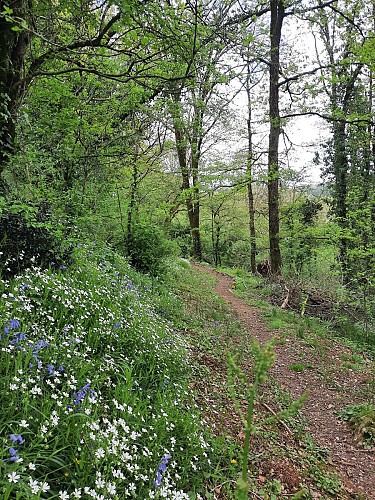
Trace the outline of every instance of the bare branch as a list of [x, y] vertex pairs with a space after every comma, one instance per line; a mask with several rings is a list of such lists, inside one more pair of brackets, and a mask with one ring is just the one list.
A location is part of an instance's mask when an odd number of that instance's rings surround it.
[[374, 125], [375, 123], [374, 121], [368, 118], [362, 118], [348, 119], [336, 117], [314, 111], [308, 111], [306, 112], [298, 112], [294, 113], [286, 114], [280, 117], [280, 119], [284, 119], [288, 118], [304, 116], [317, 116], [327, 121], [334, 123], [345, 123], [351, 125], [371, 124]]

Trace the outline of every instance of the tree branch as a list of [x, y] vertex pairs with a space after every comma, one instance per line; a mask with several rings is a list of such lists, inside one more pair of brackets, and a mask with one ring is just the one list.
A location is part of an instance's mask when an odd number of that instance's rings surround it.
[[335, 117], [314, 111], [303, 112], [286, 114], [280, 117], [280, 119], [284, 119], [289, 118], [303, 116], [317, 116], [323, 119], [333, 123], [333, 122], [340, 123], [344, 123], [352, 125], [366, 124], [370, 124], [374, 125], [375, 123], [373, 120], [365, 118], [348, 119]]
[[28, 73], [25, 78], [25, 81], [29, 81], [36, 75], [36, 71], [48, 60], [60, 53], [71, 51], [79, 48], [88, 47], [98, 47], [102, 46], [102, 41], [106, 34], [108, 34], [111, 29], [114, 25], [121, 17], [121, 13], [119, 12], [109, 20], [107, 24], [100, 30], [97, 37], [75, 42], [65, 46], [58, 46], [47, 51], [34, 60], [30, 66]]
[[295, 81], [299, 79], [300, 77], [314, 74], [320, 70], [323, 69], [331, 68], [331, 65], [323, 65], [304, 72], [298, 74], [291, 77], [289, 77], [278, 83], [279, 87], [280, 87], [291, 82], [291, 81]]

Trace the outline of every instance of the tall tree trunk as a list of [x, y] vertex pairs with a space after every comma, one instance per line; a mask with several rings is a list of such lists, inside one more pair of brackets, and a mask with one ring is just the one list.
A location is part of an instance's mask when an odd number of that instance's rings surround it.
[[[200, 124], [194, 119], [193, 132], [191, 142], [191, 169], [192, 177], [191, 200], [192, 210], [191, 217], [189, 217], [192, 234], [194, 256], [199, 260], [202, 260], [202, 247], [200, 233], [200, 201], [199, 178], [199, 164], [201, 145], [199, 140]], [[197, 117], [197, 110], [194, 111]]]
[[185, 200], [190, 228], [192, 241], [192, 252], [194, 258], [200, 261], [202, 260], [202, 250], [200, 234], [200, 212], [199, 199], [195, 198], [200, 194], [191, 188], [190, 182], [189, 167], [187, 161], [187, 157], [186, 146], [183, 133], [179, 127], [175, 124], [175, 134], [176, 144], [182, 180], [182, 188]]
[[268, 192], [269, 226], [270, 262], [272, 274], [280, 274], [282, 262], [279, 241], [279, 138], [281, 129], [280, 124], [279, 101], [279, 55], [282, 26], [285, 13], [283, 2], [282, 0], [270, 0], [271, 11], [270, 34], [271, 47], [270, 60], [269, 95], [269, 113], [270, 125], [268, 159]]
[[[190, 228], [192, 241], [192, 250], [193, 256], [197, 261], [202, 261], [202, 248], [200, 232], [200, 206], [198, 178], [198, 168], [200, 147], [198, 139], [196, 140], [192, 139], [191, 144], [191, 168], [189, 169], [187, 154], [187, 147], [185, 135], [182, 126], [182, 122], [180, 117], [178, 108], [180, 104], [180, 97], [177, 91], [173, 96], [176, 106], [174, 120], [174, 129], [177, 153], [182, 179], [182, 188], [187, 209]], [[191, 170], [192, 184], [191, 186], [190, 172]]]
[[200, 261], [202, 260], [202, 248], [200, 234], [200, 211], [198, 187], [192, 189], [190, 182], [189, 167], [187, 161], [187, 157], [186, 146], [183, 132], [176, 122], [175, 123], [174, 128], [177, 152], [182, 179], [182, 188], [185, 200], [188, 216], [192, 241], [192, 252], [194, 258]]
[[347, 188], [348, 166], [348, 161], [346, 147], [346, 127], [344, 122], [335, 122], [333, 128], [333, 148], [334, 152], [333, 167], [335, 182], [335, 213], [339, 227], [341, 228], [342, 234], [339, 240], [339, 257], [341, 265], [344, 282], [347, 281], [348, 262], [347, 261], [347, 239], [344, 234], [347, 227]]
[[[21, 100], [24, 90], [22, 83], [25, 55], [30, 41], [30, 37], [27, 31], [15, 31], [11, 28], [15, 26], [11, 21], [7, 21], [4, 17], [0, 17], [0, 177], [4, 169], [9, 157], [14, 151], [15, 129], [15, 118], [18, 112]], [[25, 19], [29, 7], [29, 0], [4, 0], [0, 2], [0, 11], [7, 7], [12, 9], [12, 16], [18, 18]], [[4, 191], [4, 186], [0, 179], [0, 189]]]
[[251, 76], [250, 70], [250, 66], [248, 63], [247, 68], [246, 88], [248, 107], [247, 129], [248, 135], [247, 166], [246, 172], [247, 180], [248, 205], [249, 221], [250, 243], [250, 254], [251, 272], [255, 275], [257, 271], [256, 266], [256, 258], [257, 250], [256, 239], [255, 216], [253, 185], [253, 173], [252, 169], [253, 165], [253, 153], [252, 130], [252, 108], [250, 80]]

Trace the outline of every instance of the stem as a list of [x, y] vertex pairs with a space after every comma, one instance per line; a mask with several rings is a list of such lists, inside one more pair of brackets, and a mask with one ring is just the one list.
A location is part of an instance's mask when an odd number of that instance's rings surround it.
[[255, 382], [252, 387], [249, 394], [249, 400], [247, 416], [247, 420], [243, 453], [242, 475], [242, 479], [245, 484], [247, 481], [247, 474], [248, 468], [249, 454], [250, 438], [253, 430], [253, 426], [254, 402], [257, 389], [257, 383]]

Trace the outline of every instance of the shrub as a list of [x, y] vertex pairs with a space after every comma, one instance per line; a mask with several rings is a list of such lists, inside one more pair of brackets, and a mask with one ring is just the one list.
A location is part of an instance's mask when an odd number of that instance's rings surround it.
[[1, 273], [4, 278], [9, 278], [28, 268], [32, 265], [37, 265], [43, 268], [47, 268], [51, 266], [59, 267], [70, 263], [70, 252], [68, 248], [63, 249], [62, 238], [62, 233], [55, 228], [50, 215], [45, 205], [37, 208], [22, 204], [23, 205], [9, 205], [4, 207], [0, 216], [0, 251], [2, 254], [2, 264]]
[[128, 251], [131, 263], [139, 271], [155, 276], [161, 273], [165, 265], [165, 259], [173, 255], [177, 255], [178, 251], [177, 245], [171, 241], [167, 239], [162, 230], [157, 227], [142, 223], [133, 224], [131, 236], [128, 243]]

